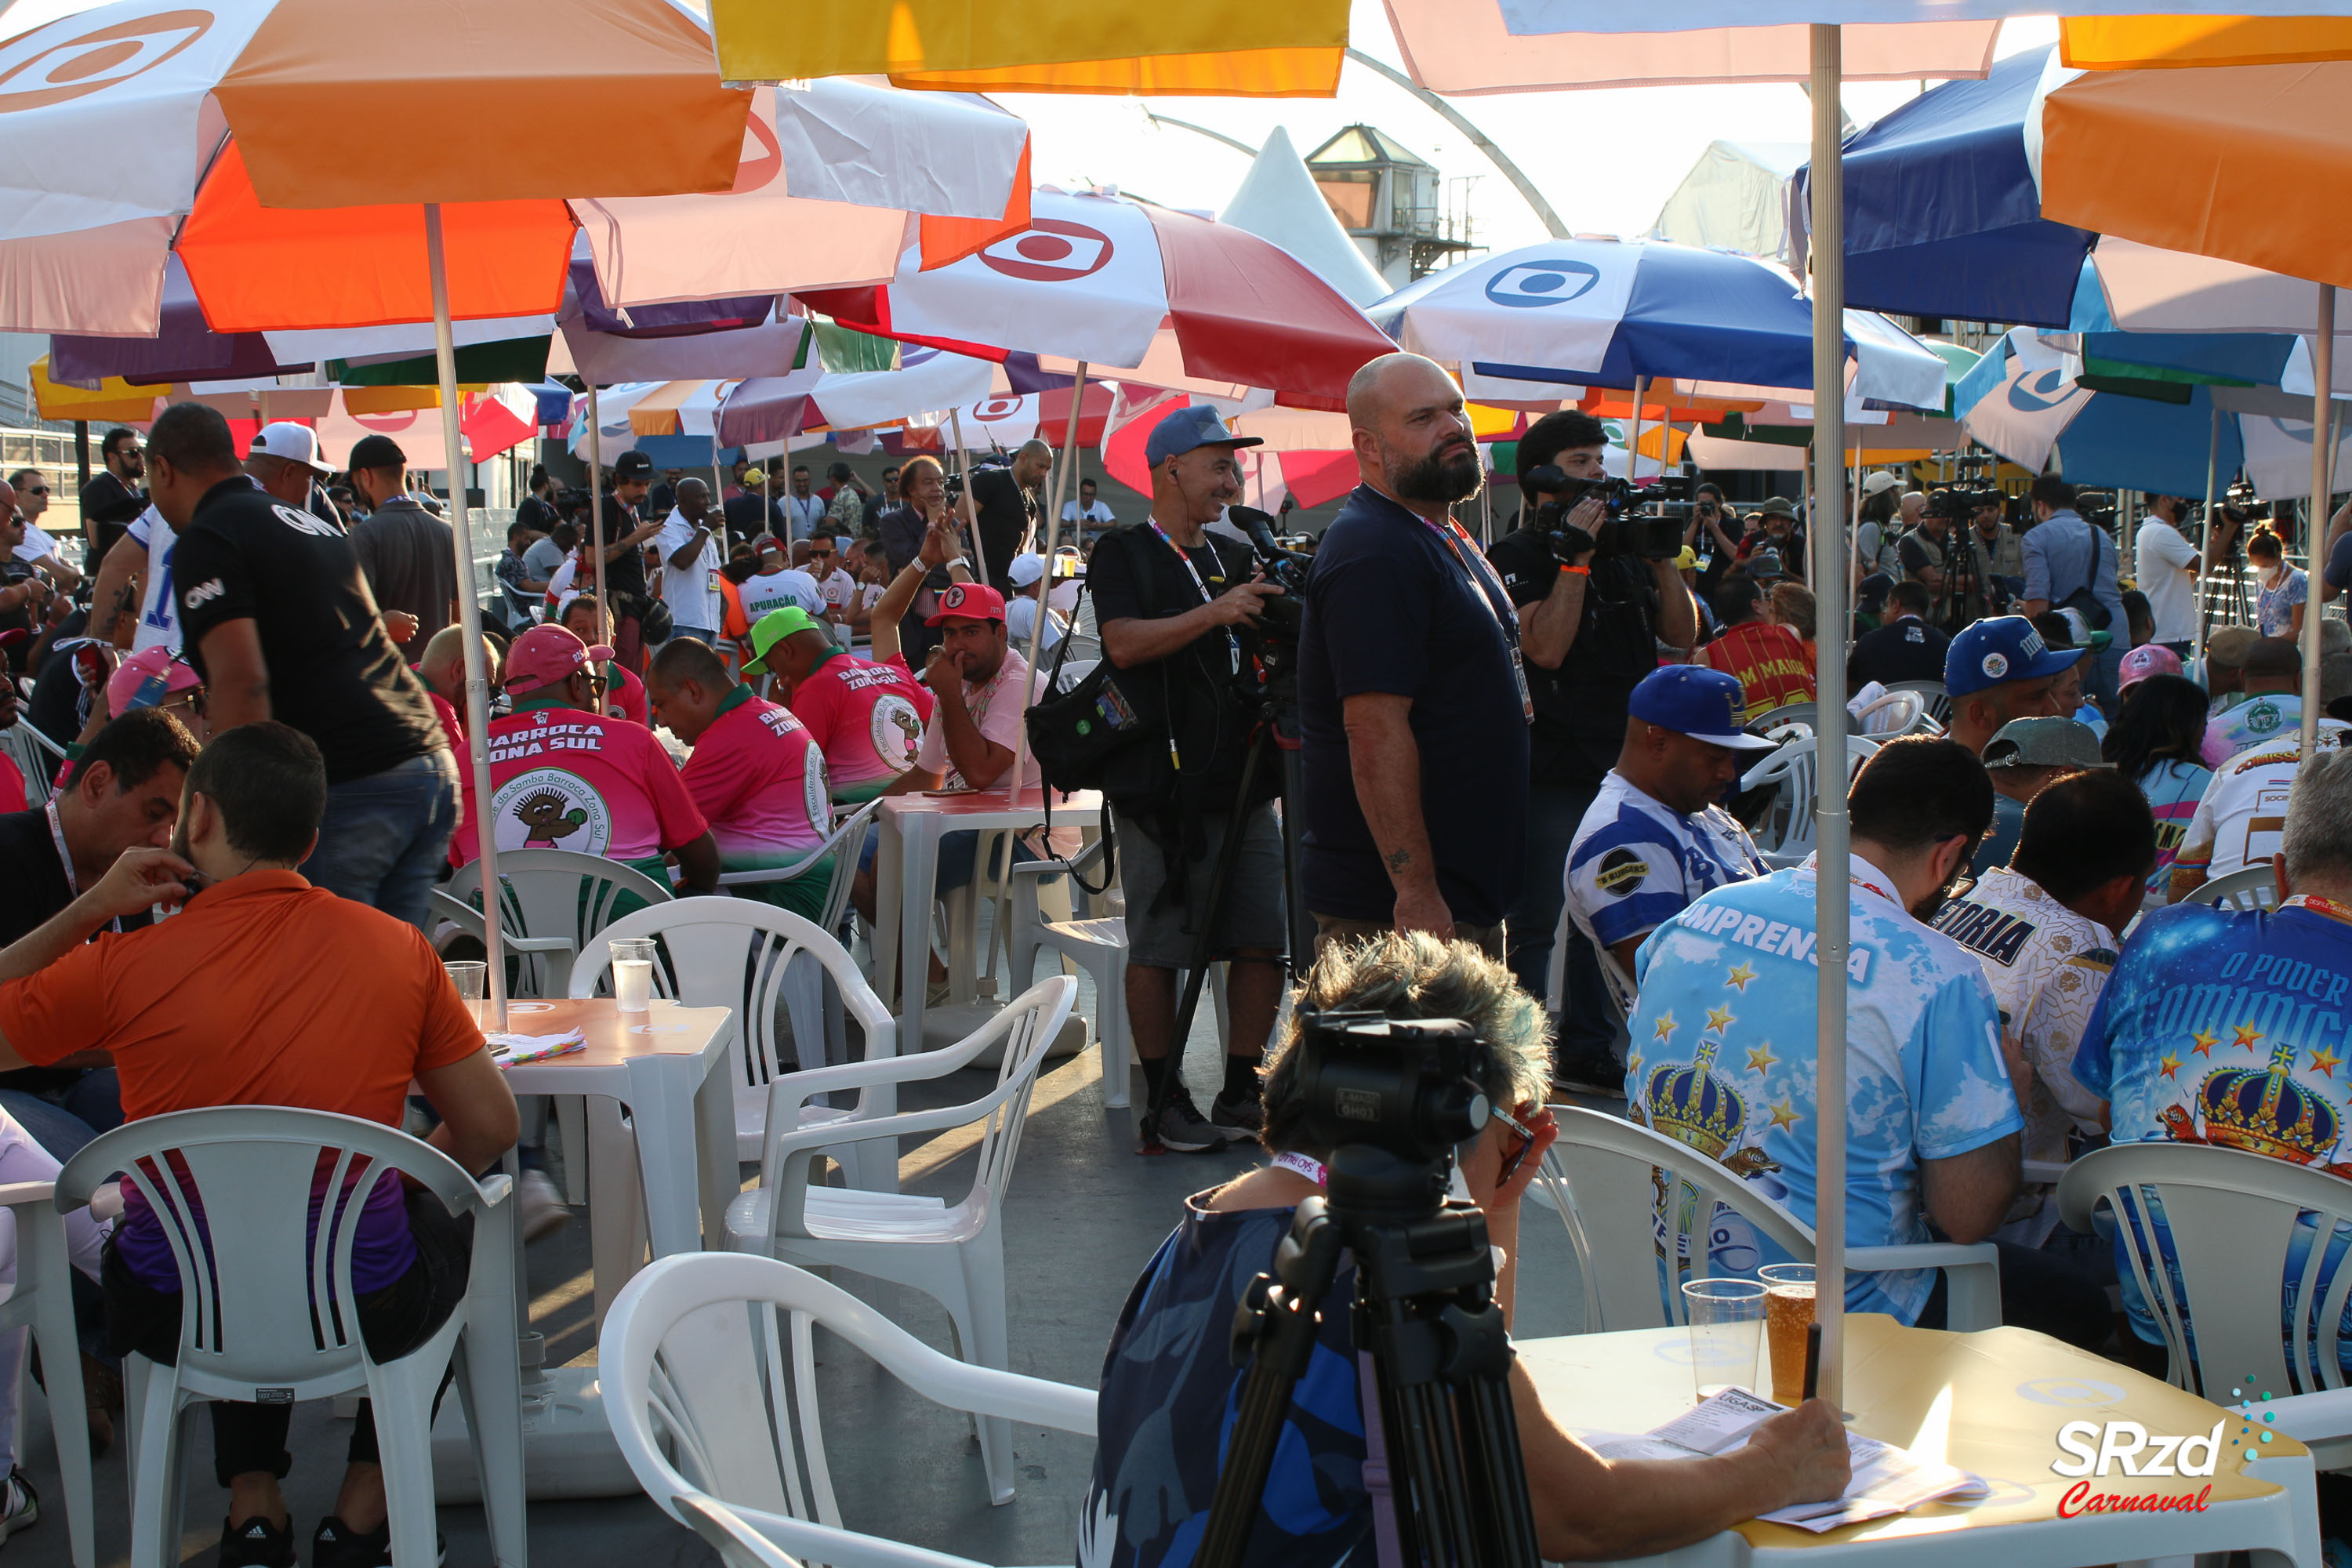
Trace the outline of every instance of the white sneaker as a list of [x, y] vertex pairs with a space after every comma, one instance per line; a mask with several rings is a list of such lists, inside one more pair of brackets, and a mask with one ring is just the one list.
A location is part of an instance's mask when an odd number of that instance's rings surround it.
[[11, 1471], [4, 1483], [0, 1483], [0, 1541], [36, 1523], [39, 1517], [39, 1505], [37, 1496], [19, 1468]]
[[522, 1171], [519, 1194], [522, 1228], [526, 1241], [536, 1240], [562, 1227], [572, 1217], [551, 1179], [542, 1171], [535, 1169]]

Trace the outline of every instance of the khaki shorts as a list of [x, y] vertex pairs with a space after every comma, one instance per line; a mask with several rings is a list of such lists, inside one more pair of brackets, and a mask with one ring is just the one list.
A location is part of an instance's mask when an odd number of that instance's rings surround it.
[[[1119, 878], [1125, 899], [1129, 964], [1180, 970], [1190, 963], [1196, 933], [1203, 918], [1227, 817], [1221, 814], [1204, 817], [1205, 848], [1202, 858], [1188, 862], [1185, 907], [1154, 908], [1170, 873], [1163, 848], [1141, 826], [1114, 807]], [[1226, 958], [1238, 950], [1283, 954], [1286, 946], [1282, 837], [1271, 805], [1261, 805], [1244, 817], [1242, 843], [1209, 952], [1215, 958]]]
[[[1389, 932], [1394, 929], [1391, 924], [1314, 914], [1317, 928], [1316, 952], [1318, 957], [1330, 945], [1360, 942]], [[1499, 961], [1505, 957], [1505, 924], [1479, 926], [1457, 921], [1454, 928], [1456, 939], [1471, 943], [1487, 956]]]

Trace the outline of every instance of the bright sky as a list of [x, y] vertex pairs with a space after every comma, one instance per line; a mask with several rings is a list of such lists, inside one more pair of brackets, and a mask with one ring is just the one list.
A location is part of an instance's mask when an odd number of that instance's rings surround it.
[[[1040, 182], [1072, 186], [1106, 184], [1167, 205], [1214, 211], [1230, 199], [1250, 161], [1233, 148], [1189, 131], [1150, 124], [1147, 108], [1258, 146], [1274, 127], [1285, 126], [1302, 157], [1349, 122], [1370, 123], [1440, 170], [1454, 205], [1466, 194], [1477, 244], [1496, 251], [1539, 241], [1546, 232], [1522, 199], [1481, 152], [1414, 96], [1360, 65], [1349, 63], [1335, 100], [1125, 99], [1006, 94], [998, 100], [1030, 120], [1035, 135], [1033, 170]], [[1714, 140], [1805, 142], [1810, 137], [1810, 104], [1802, 88], [1788, 85], [1660, 88], [1483, 96], [1452, 101], [1528, 174], [1572, 232], [1631, 235], [1647, 230], [1665, 199]], [[1394, 66], [1402, 63], [1379, 0], [1353, 0], [1352, 45]], [[1845, 111], [1860, 124], [1885, 114], [1918, 92], [1910, 83], [1863, 83], [1845, 89]], [[2054, 17], [2028, 17], [2006, 23], [1996, 52], [2002, 56], [2056, 40]]]

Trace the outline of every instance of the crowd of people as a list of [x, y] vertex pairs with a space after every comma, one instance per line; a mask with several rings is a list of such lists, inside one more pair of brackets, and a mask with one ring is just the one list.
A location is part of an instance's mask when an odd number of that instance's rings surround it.
[[[1503, 1258], [1497, 1300], [1511, 1310], [1517, 1201], [1555, 1128], [1543, 1105], [1573, 1092], [1697, 1149], [1812, 1223], [1821, 1116], [1846, 1116], [1850, 1244], [1995, 1241], [2004, 1319], [2142, 1365], [2161, 1362], [2154, 1320], [2108, 1252], [2059, 1229], [2048, 1171], [2111, 1138], [2221, 1144], [2336, 1169], [2329, 1113], [2352, 951], [2352, 632], [2326, 619], [2319, 755], [2303, 757], [2300, 628], [2352, 579], [2352, 516], [2334, 520], [2313, 579], [2284, 563], [2290, 523], [2231, 513], [2200, 551], [2186, 502], [2153, 497], [2129, 564], [2063, 478], [2034, 479], [2013, 521], [2005, 498], [1868, 475], [1850, 546], [1853, 626], [1818, 622], [1804, 509], [1698, 487], [1678, 553], [1628, 546], [1599, 496], [1610, 432], [1574, 409], [1538, 418], [1516, 444], [1517, 471], [1556, 468], [1570, 488], [1484, 550], [1452, 515], [1486, 480], [1459, 386], [1441, 366], [1402, 353], [1366, 364], [1347, 398], [1361, 481], [1301, 564], [1265, 558], [1231, 526], [1247, 438], [1206, 406], [1175, 410], [1148, 432], [1149, 514], [1122, 527], [1085, 484], [1063, 520], [1084, 535], [1067, 558], [1039, 552], [1050, 450], [1035, 442], [955, 488], [938, 459], [910, 456], [871, 488], [846, 466], [738, 467], [723, 489], [625, 450], [583, 491], [534, 469], [483, 613], [488, 799], [475, 793], [461, 595], [448, 522], [389, 437], [366, 437], [333, 471], [303, 426], [265, 426], [241, 457], [225, 419], [195, 403], [107, 437], [81, 507], [89, 581], [59, 556], [38, 471], [12, 476], [0, 507], [24, 569], [0, 593], [19, 630], [0, 710], [63, 748], [46, 805], [0, 799], [0, 1179], [37, 1179], [124, 1119], [222, 1102], [301, 1105], [397, 1123], [413, 1079], [438, 1118], [433, 1141], [476, 1170], [521, 1144], [526, 1230], [564, 1223], [536, 1142], [441, 974], [431, 892], [495, 846], [593, 853], [690, 896], [722, 890], [813, 916], [829, 901], [836, 820], [883, 795], [1045, 782], [1022, 727], [1066, 645], [1090, 630], [1125, 739], [1101, 766], [1128, 938], [1125, 1021], [1146, 1085], [1141, 1144], [1188, 1152], [1255, 1141], [1277, 1162], [1192, 1201], [1113, 1331], [1094, 1489], [1142, 1561], [1193, 1523], [1143, 1499], [1206, 1496], [1232, 1378], [1223, 1329], [1327, 1159], [1301, 1121], [1295, 1027], [1266, 1054], [1292, 966], [1310, 1005], [1469, 1019], [1496, 1049], [1489, 1098], [1513, 1113], [1461, 1161]], [[1548, 1556], [1638, 1555], [1843, 1484], [1844, 1450], [1826, 1405], [1780, 1417], [1739, 1457], [1664, 1468], [1601, 1461], [1522, 1394], [1519, 1418]], [[1778, 789], [1741, 782], [1809, 722], [1824, 640], [1857, 694], [1929, 687], [1949, 711], [1874, 746], [1851, 784], [1848, 1103], [1814, 1100], [1817, 865], [1757, 844]], [[1302, 1509], [1265, 1520], [1309, 1561], [1339, 1561], [1370, 1527], [1355, 1364], [1346, 1314], [1329, 1314], [1307, 1381], [1326, 1417], [1282, 1463]], [[371, 1198], [361, 1322], [372, 1343], [416, 1343], [462, 1293], [464, 1238], [390, 1186]], [[225, 1568], [292, 1563], [280, 1408], [215, 1406]], [[178, 1282], [148, 1215], [76, 1240], [110, 1352], [163, 1352]], [[1228, 1046], [1205, 1111], [1184, 1084], [1179, 984], [1203, 958], [1224, 963]], [[320, 1563], [387, 1561], [372, 1426], [362, 1421]], [[1850, 1276], [1846, 1306], [1935, 1327], [1948, 1310], [1940, 1274], [1906, 1270]], [[1727, 1209], [1692, 1237], [1717, 1272], [1748, 1273], [1781, 1254]], [[8, 1446], [16, 1343], [0, 1342], [0, 1534], [35, 1507]], [[2241, 547], [2252, 570], [2245, 615], [2200, 630], [2200, 585]], [[2198, 901], [2202, 884], [2268, 868], [2276, 906], [2254, 914]], [[940, 890], [991, 874], [968, 831], [940, 844]], [[1297, 788], [1253, 752], [1267, 710], [1297, 748]], [[1006, 840], [1015, 861], [1075, 853], [1067, 822]], [[878, 832], [840, 861], [870, 922]], [[108, 1366], [91, 1361], [92, 1432], [110, 1423]], [[908, 985], [948, 983], [929, 953], [905, 955]], [[1661, 1243], [1662, 1289], [1689, 1269], [1689, 1252]]]

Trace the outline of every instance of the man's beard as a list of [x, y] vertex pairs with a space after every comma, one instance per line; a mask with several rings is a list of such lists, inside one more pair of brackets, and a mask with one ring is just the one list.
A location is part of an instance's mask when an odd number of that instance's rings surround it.
[[1447, 446], [1411, 462], [1399, 462], [1393, 449], [1384, 454], [1393, 491], [1401, 500], [1431, 504], [1452, 504], [1476, 495], [1483, 482], [1483, 472], [1475, 444], [1457, 448]]

